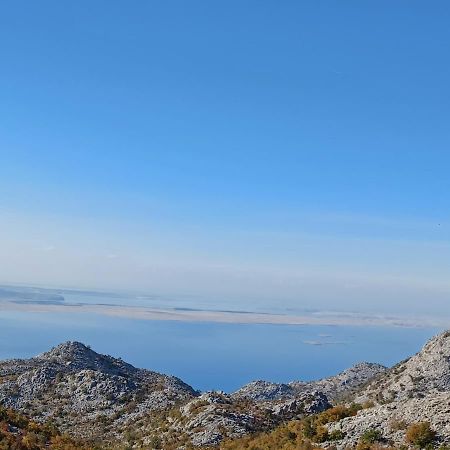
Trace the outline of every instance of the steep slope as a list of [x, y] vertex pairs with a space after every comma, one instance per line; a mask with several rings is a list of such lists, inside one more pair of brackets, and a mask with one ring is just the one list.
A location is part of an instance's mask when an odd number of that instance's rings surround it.
[[431, 426], [437, 433], [437, 440], [441, 442], [450, 442], [450, 332], [445, 332], [435, 337], [428, 342], [419, 353], [392, 368], [383, 376], [371, 383], [360, 392], [354, 399], [359, 402], [373, 401], [375, 406], [371, 408], [360, 411], [355, 417], [347, 418], [332, 425], [329, 430], [341, 430], [345, 436], [339, 443], [339, 447], [355, 444], [363, 433], [369, 429], [379, 430], [380, 439], [400, 445], [405, 443], [405, 430], [412, 424], [420, 422], [429, 422]]
[[224, 393], [212, 392], [207, 392], [178, 409], [178, 415], [172, 417], [168, 431], [169, 434], [185, 435], [194, 446], [209, 446], [219, 444], [224, 438], [237, 438], [247, 434], [274, 428], [278, 424], [294, 418], [299, 419], [311, 414], [322, 412], [331, 406], [324, 395], [320, 393], [314, 393], [304, 394], [293, 400], [269, 402], [255, 402], [250, 400], [238, 399]]
[[67, 342], [28, 360], [9, 360], [0, 362], [0, 404], [27, 414], [39, 423], [51, 422], [72, 436], [103, 445], [118, 444], [136, 447], [174, 449], [186, 446], [203, 446], [216, 445], [225, 438], [233, 438], [274, 427], [283, 421], [322, 411], [331, 407], [325, 395], [316, 391], [297, 395], [295, 399], [260, 402], [216, 392], [209, 392], [201, 395], [177, 378], [138, 368], [110, 356], [99, 354], [79, 342]]
[[67, 436], [62, 436], [55, 427], [48, 424], [43, 425], [35, 422], [20, 414], [12, 410], [0, 406], [0, 449], [31, 450], [41, 450], [45, 449], [56, 450], [88, 450], [92, 448]]
[[387, 402], [409, 398], [420, 397], [434, 389], [441, 391], [450, 391], [450, 332], [445, 332], [430, 340], [423, 348], [420, 352], [408, 359], [396, 365], [382, 377], [370, 384], [359, 396], [360, 400], [370, 399], [382, 402]]
[[[378, 364], [361, 363], [335, 376], [312, 382], [293, 382], [286, 384], [263, 382], [250, 383], [231, 395], [217, 392], [208, 392], [201, 395], [177, 378], [134, 367], [119, 359], [97, 353], [79, 342], [67, 342], [29, 360], [11, 360], [0, 362], [0, 403], [4, 406], [14, 408], [31, 418], [18, 427], [10, 420], [0, 428], [0, 449], [3, 429], [8, 440], [21, 449], [23, 435], [35, 439], [27, 424], [41, 430], [48, 430], [49, 421], [72, 436], [84, 439], [88, 447], [94, 445], [96, 437], [103, 448], [113, 444], [120, 447], [178, 449], [215, 446], [234, 449], [247, 444], [263, 448], [266, 442], [272, 442], [268, 448], [308, 448], [308, 441], [324, 447], [335, 446], [340, 450], [364, 442], [359, 450], [368, 450], [368, 443], [403, 446], [408, 428], [417, 423], [430, 424], [434, 444], [450, 443], [450, 331], [430, 340], [419, 353], [388, 370]], [[54, 435], [38, 437], [45, 447], [51, 448]], [[344, 398], [348, 404], [331, 407], [328, 397], [335, 403]], [[276, 447], [279, 437], [283, 443]]]
[[311, 382], [294, 381], [287, 384], [280, 384], [263, 381], [255, 381], [244, 386], [233, 394], [237, 398], [246, 398], [258, 401], [268, 401], [286, 399], [293, 399], [302, 394], [316, 391], [324, 393], [331, 400], [337, 400], [345, 396], [350, 395], [369, 381], [385, 373], [387, 368], [379, 364], [363, 362], [356, 365], [346, 370], [335, 376]]
[[138, 369], [118, 359], [98, 354], [83, 344], [76, 342], [66, 342], [41, 355], [27, 360], [9, 360], [0, 363], [0, 402], [4, 405], [25, 413], [37, 420], [43, 422], [51, 420], [62, 430], [67, 430], [75, 435], [87, 438], [108, 434], [112, 437], [121, 435], [121, 430], [127, 428], [127, 424], [155, 410], [163, 410], [191, 399], [198, 395], [193, 389], [177, 378], [142, 369]]

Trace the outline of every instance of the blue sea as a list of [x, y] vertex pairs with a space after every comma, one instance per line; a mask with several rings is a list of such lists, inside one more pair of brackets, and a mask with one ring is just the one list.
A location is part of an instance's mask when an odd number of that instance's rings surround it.
[[390, 366], [419, 350], [428, 338], [442, 330], [435, 328], [411, 328], [391, 327], [242, 324], [140, 320], [84, 313], [38, 313], [11, 311], [0, 311], [0, 358], [24, 358], [40, 353], [66, 340], [77, 340], [89, 345], [96, 351], [120, 357], [134, 365], [177, 376], [198, 390], [221, 390], [229, 392], [252, 380], [261, 379], [279, 382], [288, 382], [292, 380], [310, 380], [332, 375], [360, 361], [378, 362]]

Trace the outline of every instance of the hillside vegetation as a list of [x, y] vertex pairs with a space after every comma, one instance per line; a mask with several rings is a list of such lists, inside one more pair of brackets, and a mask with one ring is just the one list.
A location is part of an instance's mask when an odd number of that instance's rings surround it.
[[67, 342], [31, 359], [0, 361], [0, 449], [118, 449], [190, 450], [195, 448], [229, 450], [313, 450], [317, 448], [366, 450], [418, 448], [449, 450], [450, 437], [450, 332], [445, 332], [430, 340], [419, 353], [389, 369], [375, 364], [361, 363], [333, 377], [309, 383], [298, 381], [282, 384], [259, 381], [248, 384], [234, 393], [212, 392], [200, 393], [177, 378], [134, 367], [119, 359], [99, 354], [79, 342]]
[[72, 438], [67, 435], [62, 435], [51, 423], [42, 424], [29, 419], [22, 415], [12, 410], [0, 406], [0, 450], [12, 449], [19, 450], [39, 450], [43, 449], [58, 450], [85, 450], [98, 448], [93, 443], [83, 443]]

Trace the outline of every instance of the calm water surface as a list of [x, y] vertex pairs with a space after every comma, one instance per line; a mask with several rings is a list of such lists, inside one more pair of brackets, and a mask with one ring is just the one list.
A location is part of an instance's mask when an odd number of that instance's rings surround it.
[[332, 375], [360, 361], [378, 362], [387, 365], [391, 365], [419, 350], [425, 341], [441, 330], [426, 328], [361, 327], [335, 326], [318, 326], [200, 323], [168, 321], [153, 321], [108, 317], [84, 313], [36, 313], [2, 312], [0, 316], [0, 358], [30, 357], [66, 340], [78, 340], [90, 345], [96, 351], [120, 357], [134, 365], [178, 376], [197, 389], [203, 390], [216, 389], [231, 391], [252, 380], [259, 379], [286, 382], [296, 379], [308, 380]]

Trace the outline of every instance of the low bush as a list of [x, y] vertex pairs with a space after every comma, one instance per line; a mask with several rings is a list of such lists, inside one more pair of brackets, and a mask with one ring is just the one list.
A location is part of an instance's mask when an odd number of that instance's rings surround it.
[[420, 448], [424, 448], [432, 444], [436, 437], [436, 433], [431, 427], [430, 422], [423, 422], [419, 423], [416, 423], [409, 426], [406, 432], [405, 439], [408, 444], [413, 445]]
[[360, 437], [360, 441], [364, 443], [371, 444], [372, 444], [381, 440], [382, 440], [382, 434], [380, 430], [374, 429], [367, 429]]

